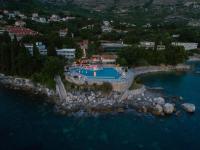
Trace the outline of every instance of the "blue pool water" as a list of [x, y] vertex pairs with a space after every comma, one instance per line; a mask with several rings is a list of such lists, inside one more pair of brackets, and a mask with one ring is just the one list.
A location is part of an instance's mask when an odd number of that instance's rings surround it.
[[[90, 79], [96, 79], [94, 78], [101, 79], [119, 79], [121, 75], [120, 74], [115, 68], [111, 67], [104, 67], [98, 70], [93, 70], [82, 68], [75, 68], [73, 71], [77, 72], [75, 73], [79, 73], [84, 76], [85, 76]], [[96, 72], [96, 77], [95, 75]]]

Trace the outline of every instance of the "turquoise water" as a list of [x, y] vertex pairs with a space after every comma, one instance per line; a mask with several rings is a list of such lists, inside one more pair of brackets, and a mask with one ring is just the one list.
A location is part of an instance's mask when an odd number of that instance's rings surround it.
[[[149, 86], [161, 87], [165, 88], [165, 94], [170, 95], [182, 95], [186, 101], [194, 103], [197, 107], [197, 111], [192, 115], [182, 112], [179, 117], [173, 115], [169, 117], [156, 117], [149, 115], [145, 115], [133, 112], [115, 115], [106, 115], [95, 117], [72, 117], [60, 116], [53, 111], [53, 106], [44, 102], [42, 97], [30, 96], [28, 94], [0, 88], [0, 150], [56, 150], [68, 150], [72, 149], [79, 150], [101, 150], [105, 149], [126, 150], [176, 150], [200, 150], [200, 113], [199, 109], [200, 103], [200, 75], [193, 72], [182, 74], [161, 74], [146, 76], [142, 79], [145, 84]], [[196, 64], [197, 69], [200, 65], [200, 64]]]
[[[98, 70], [93, 70], [81, 68], [82, 69], [78, 69], [74, 70], [77, 72], [75, 73], [79, 73], [86, 77], [91, 79], [95, 78], [100, 79], [119, 79], [121, 75], [120, 74], [115, 68], [111, 67], [104, 67]], [[96, 76], [95, 74], [96, 72]]]

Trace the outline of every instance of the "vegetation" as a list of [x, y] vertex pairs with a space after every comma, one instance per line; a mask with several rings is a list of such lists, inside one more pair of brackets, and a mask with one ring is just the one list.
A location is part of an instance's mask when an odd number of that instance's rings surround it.
[[117, 61], [117, 62], [123, 66], [130, 66], [128, 67], [135, 66], [154, 65], [167, 64], [171, 65], [175, 65], [179, 63], [183, 63], [187, 58], [187, 54], [183, 47], [178, 47], [170, 46], [165, 48], [167, 49], [163, 50], [156, 50], [150, 49], [140, 48], [137, 46], [133, 46], [131, 47], [125, 48], [120, 51], [119, 52], [119, 57]]
[[131, 85], [129, 89], [131, 90], [140, 89], [142, 87], [142, 83], [141, 85], [139, 78], [136, 78]]
[[14, 40], [11, 40], [7, 32], [4, 33], [4, 34], [0, 36], [1, 41], [0, 46], [0, 72], [9, 75], [13, 75], [31, 78], [35, 81], [46, 85], [51, 88], [54, 88], [55, 83], [54, 82], [54, 76], [58, 74], [62, 75], [63, 73], [64, 63], [64, 59], [53, 56], [52, 55], [48, 56], [40, 56], [40, 54], [37, 48], [34, 43], [33, 50], [33, 54], [32, 56], [20, 41], [19, 43], [15, 37]]

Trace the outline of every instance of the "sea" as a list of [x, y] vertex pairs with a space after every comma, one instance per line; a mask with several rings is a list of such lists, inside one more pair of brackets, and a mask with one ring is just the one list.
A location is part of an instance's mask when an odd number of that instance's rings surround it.
[[196, 112], [192, 114], [189, 114], [181, 110], [178, 116], [174, 114], [169, 116], [159, 117], [148, 114], [144, 114], [133, 111], [123, 113], [92, 116], [67, 116], [56, 113], [52, 104], [46, 102], [44, 97], [32, 95], [23, 92], [7, 89], [1, 86], [0, 89], [0, 150], [170, 150], [200, 150], [200, 62], [194, 62], [189, 64], [193, 67], [192, 71], [184, 73], [161, 73], [146, 75], [141, 78], [141, 82], [150, 87], [163, 87], [163, 93], [167, 96], [182, 96], [183, 98], [182, 102], [188, 102], [196, 105]]

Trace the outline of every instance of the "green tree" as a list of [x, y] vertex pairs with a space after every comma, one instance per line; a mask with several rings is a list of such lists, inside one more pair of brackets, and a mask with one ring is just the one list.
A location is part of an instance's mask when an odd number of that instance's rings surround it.
[[32, 64], [32, 68], [34, 72], [37, 72], [41, 70], [42, 66], [42, 59], [40, 55], [39, 49], [37, 47], [35, 43], [33, 45], [33, 49]]
[[11, 39], [8, 32], [3, 32], [3, 38], [2, 42], [9, 43], [11, 42]]
[[56, 53], [55, 46], [52, 44], [51, 43], [48, 47], [47, 51], [47, 55], [50, 56], [57, 56], [57, 51]]
[[83, 57], [83, 50], [79, 48], [77, 48], [75, 53], [76, 59], [79, 59]]
[[14, 38], [11, 44], [11, 57], [10, 55], [11, 59], [11, 74], [14, 74], [12, 75], [16, 74], [17, 70], [16, 64], [17, 62], [17, 58], [19, 54], [19, 52], [20, 46], [18, 41], [17, 40], [16, 36], [14, 36]]
[[18, 75], [24, 76], [28, 76], [32, 74], [33, 73], [31, 67], [31, 57], [28, 50], [24, 47], [24, 46], [23, 44], [20, 48], [18, 57], [17, 58], [17, 67]]
[[46, 61], [45, 62], [44, 66], [43, 71], [44, 74], [48, 74], [50, 78], [54, 78], [55, 75], [61, 75], [63, 74], [64, 66], [64, 61], [61, 59], [57, 57], [48, 57]]

